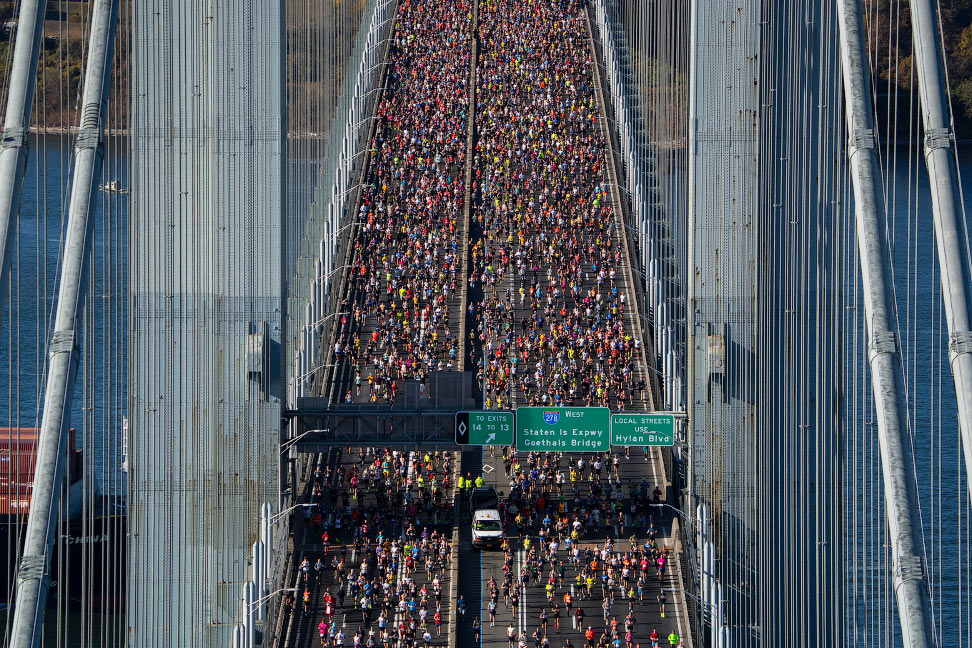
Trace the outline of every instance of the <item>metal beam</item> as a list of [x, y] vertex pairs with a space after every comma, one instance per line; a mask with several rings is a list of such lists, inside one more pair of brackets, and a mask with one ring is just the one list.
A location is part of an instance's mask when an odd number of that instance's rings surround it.
[[929, 646], [934, 638], [929, 589], [923, 566], [917, 490], [908, 426], [905, 392], [897, 334], [897, 323], [894, 299], [880, 164], [877, 156], [869, 74], [866, 62], [860, 0], [840, 0], [837, 4], [842, 72], [849, 142], [848, 153], [854, 193], [856, 226], [863, 286], [868, 352], [882, 463], [887, 514], [892, 550], [892, 576], [904, 645], [914, 648]]
[[11, 224], [18, 218], [24, 171], [28, 156], [28, 136], [39, 55], [47, 4], [46, 0], [22, 0], [18, 18], [16, 38], [9, 79], [9, 90], [0, 149], [0, 286], [3, 286], [10, 262], [14, 228]]
[[107, 107], [110, 71], [116, 21], [115, 0], [96, 0], [92, 16], [80, 125], [75, 147], [75, 169], [72, 185], [54, 331], [49, 348], [47, 382], [23, 557], [18, 571], [11, 648], [35, 648], [40, 645], [50, 577], [49, 566], [58, 520], [59, 501], [64, 470], [69, 415], [78, 358], [76, 335], [77, 318], [85, 297], [92, 225], [90, 217], [102, 167], [103, 151], [103, 126]]
[[285, 412], [284, 416], [294, 420], [296, 433], [294, 445], [298, 453], [323, 452], [332, 447], [366, 446], [440, 448], [455, 449], [454, 422], [457, 409], [442, 410], [377, 408], [364, 406], [341, 409], [304, 408]]
[[[967, 475], [972, 476], [972, 320], [970, 286], [969, 247], [953, 146], [954, 140], [945, 89], [943, 59], [941, 51], [937, 19], [933, 5], [929, 0], [915, 0], [911, 5], [912, 25], [919, 93], [923, 122], [925, 159], [929, 177], [942, 289], [949, 340], [949, 355], [956, 395], [959, 421]], [[967, 479], [967, 485], [972, 498], [972, 479]]]

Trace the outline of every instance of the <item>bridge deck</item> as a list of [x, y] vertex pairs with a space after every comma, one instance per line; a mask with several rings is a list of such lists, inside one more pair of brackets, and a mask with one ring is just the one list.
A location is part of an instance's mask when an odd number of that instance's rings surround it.
[[[634, 342], [652, 343], [641, 326], [594, 57], [585, 5], [577, 0], [494, 0], [450, 10], [415, 1], [402, 5], [388, 59], [388, 90], [380, 102], [347, 288], [338, 321], [336, 384], [323, 393], [339, 397], [327, 413], [343, 408], [407, 413], [409, 402], [420, 409], [429, 392], [416, 392], [414, 381], [433, 372], [458, 369], [465, 348], [487, 408], [530, 404], [605, 405], [615, 409], [652, 410], [651, 351]], [[542, 517], [554, 511], [569, 524], [583, 520], [580, 546], [592, 550], [613, 537], [615, 550], [632, 556], [628, 538], [636, 534], [641, 548], [654, 522], [659, 546], [670, 549], [669, 568], [659, 581], [653, 562], [646, 570], [641, 595], [630, 600], [619, 586], [610, 610], [623, 628], [629, 611], [635, 620], [632, 641], [647, 645], [653, 628], [663, 637], [688, 630], [672, 527], [647, 502], [654, 493], [665, 502], [670, 486], [659, 449], [600, 455], [606, 467], [597, 481], [589, 472], [572, 481], [570, 467], [581, 455], [539, 455], [532, 458], [541, 470], [544, 459], [550, 460], [548, 487], [513, 495], [512, 480], [500, 452], [464, 451], [461, 470], [497, 488], [505, 507], [516, 505], [537, 514], [527, 521], [506, 520], [515, 577], [531, 560], [527, 537], [538, 545]], [[474, 645], [471, 619], [483, 619], [482, 645], [508, 646], [507, 625], [532, 637], [546, 602], [543, 583], [555, 563], [544, 562], [542, 578], [524, 586], [517, 615], [500, 598], [495, 626], [489, 626], [487, 579], [503, 582], [504, 553], [472, 550], [467, 505], [461, 505], [457, 522], [441, 528], [458, 536], [459, 590], [468, 613], [458, 624], [454, 646]], [[564, 563], [565, 580], [554, 588], [562, 612], [558, 630], [551, 609], [545, 635], [551, 646], [584, 645], [584, 636], [563, 606], [563, 595], [570, 591], [599, 636], [606, 628], [601, 611], [600, 567], [592, 598], [582, 601], [573, 579], [589, 574], [582, 563], [572, 563], [563, 542], [556, 559]], [[324, 609], [323, 592], [340, 588], [327, 568], [315, 585], [294, 645], [313, 645]], [[352, 629], [376, 621], [377, 609], [366, 619], [348, 603], [336, 611], [336, 626]], [[590, 513], [616, 501], [627, 520], [596, 524]], [[354, 508], [398, 509], [393, 487], [380, 497], [360, 501]], [[472, 146], [469, 231], [462, 211], [468, 146]], [[323, 550], [317, 539], [295, 538], [295, 561]], [[475, 88], [474, 136], [466, 141], [468, 95]], [[476, 28], [476, 69], [470, 74], [470, 20]], [[474, 344], [464, 345], [461, 313], [467, 314]], [[661, 616], [655, 597], [668, 589], [667, 616]], [[531, 456], [507, 450], [526, 472]], [[423, 50], [409, 34], [434, 41]], [[536, 509], [540, 490], [549, 503], [544, 511]], [[553, 484], [560, 472], [563, 500]], [[637, 576], [627, 584], [637, 591]]]
[[[286, 646], [320, 646], [321, 629], [334, 640], [343, 631], [347, 647], [353, 645], [353, 636], [359, 632], [366, 638], [372, 629], [379, 640], [384, 626], [391, 634], [392, 628], [407, 622], [410, 615], [395, 608], [404, 584], [414, 582], [415, 618], [421, 618], [422, 589], [427, 588], [427, 624], [432, 630], [435, 646], [445, 645], [453, 602], [449, 599], [451, 552], [424, 550], [410, 567], [403, 558], [408, 543], [421, 545], [423, 533], [443, 534], [451, 550], [454, 515], [453, 505], [454, 463], [449, 463], [449, 488], [442, 488], [445, 455], [437, 453], [431, 463], [439, 486], [432, 490], [431, 475], [426, 469], [423, 453], [409, 452], [397, 453], [406, 468], [401, 474], [391, 455], [378, 454], [380, 449], [333, 450], [321, 455], [321, 475], [300, 486], [317, 508], [307, 510], [306, 519], [295, 528], [293, 550], [298, 575], [296, 596], [286, 638]], [[376, 469], [377, 478], [364, 478], [371, 466], [390, 468], [387, 479]], [[362, 585], [371, 579], [379, 588], [369, 595]], [[436, 633], [434, 620], [437, 610], [441, 615], [441, 631]], [[299, 566], [307, 559], [307, 577]], [[426, 555], [432, 562], [426, 571]], [[438, 581], [439, 595], [433, 588]]]
[[347, 272], [346, 291], [342, 299], [334, 339], [323, 342], [334, 345], [334, 379], [322, 389], [338, 402], [391, 403], [400, 400], [404, 380], [420, 380], [432, 371], [458, 369], [463, 354], [460, 330], [462, 269], [466, 241], [463, 208], [464, 199], [470, 47], [470, 7], [467, 1], [437, 5], [421, 2], [400, 4], [387, 61], [386, 86], [377, 108], [375, 126], [362, 195], [355, 220], [356, 235]]
[[[633, 345], [642, 335], [618, 197], [585, 4], [574, 0], [494, 0], [480, 5], [476, 160], [473, 242], [480, 304], [479, 325], [487, 408], [532, 404], [605, 405], [615, 409], [652, 410], [653, 400], [644, 347]], [[570, 562], [563, 530], [556, 558], [564, 567], [564, 579], [554, 584], [552, 598], [561, 612], [557, 629], [545, 586], [556, 566], [544, 550], [532, 556], [527, 540], [539, 547], [543, 517], [584, 524], [578, 542], [585, 549], [599, 550], [612, 537], [615, 553], [634, 559], [629, 541], [633, 534], [642, 548], [654, 521], [657, 544], [677, 554], [671, 530], [647, 503], [652, 495], [665, 502], [670, 488], [659, 449], [602, 455], [515, 453], [506, 462], [499, 452], [464, 452], [462, 472], [481, 475], [502, 494], [505, 504], [529, 512], [522, 524], [506, 515], [511, 553], [474, 551], [467, 542], [469, 530], [461, 528], [460, 590], [472, 612], [483, 620], [482, 646], [509, 647], [508, 628], [532, 644], [537, 636], [549, 646], [585, 645], [585, 636], [564, 606], [564, 594], [571, 593], [598, 641], [609, 628], [601, 608], [605, 598], [599, 582], [606, 569]], [[607, 619], [617, 618], [622, 645], [650, 645], [650, 634], [656, 629], [664, 645], [672, 630], [683, 636], [689, 628], [675, 559], [660, 579], [650, 564], [639, 594], [630, 599], [617, 584]], [[516, 615], [500, 593], [494, 626], [489, 622], [490, 576], [501, 589], [506, 569], [520, 582], [522, 571], [543, 554], [540, 576], [522, 587]], [[614, 501], [607, 490], [616, 494], [627, 523], [594, 524], [590, 512]], [[588, 465], [597, 457], [606, 466], [596, 485], [589, 472], [572, 479], [569, 465], [583, 458]], [[533, 467], [549, 476], [544, 487], [534, 478], [529, 493], [512, 494]], [[593, 597], [583, 601], [575, 581], [578, 576], [595, 578]], [[461, 626], [458, 645], [475, 645], [471, 623]], [[633, 623], [631, 643], [626, 643], [625, 620], [630, 613]], [[668, 589], [664, 617], [655, 598]], [[617, 475], [607, 475], [614, 460], [618, 460]], [[518, 463], [523, 473], [518, 476], [507, 470]], [[540, 629], [544, 607], [548, 617], [545, 631]], [[628, 582], [637, 591], [638, 576]]]
[[[617, 193], [610, 167], [598, 96], [596, 72], [582, 2], [490, 3], [481, 7], [475, 176], [473, 249], [476, 304], [480, 336], [474, 353], [485, 370], [486, 404], [507, 407], [528, 404], [603, 405], [618, 409], [650, 409], [652, 402], [636, 307], [620, 209], [614, 203]], [[532, 46], [538, 41], [545, 45], [542, 52]]]

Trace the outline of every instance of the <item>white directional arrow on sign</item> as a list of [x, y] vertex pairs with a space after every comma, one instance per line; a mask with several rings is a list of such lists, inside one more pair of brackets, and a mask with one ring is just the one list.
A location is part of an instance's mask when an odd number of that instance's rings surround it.
[[490, 433], [487, 437], [485, 441], [485, 445], [490, 443], [495, 439], [496, 435], [495, 433]]

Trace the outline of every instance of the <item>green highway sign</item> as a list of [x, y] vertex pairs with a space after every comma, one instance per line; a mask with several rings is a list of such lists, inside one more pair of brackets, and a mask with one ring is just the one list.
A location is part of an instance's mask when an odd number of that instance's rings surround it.
[[455, 419], [455, 442], [460, 445], [513, 445], [514, 439], [514, 413], [501, 411], [471, 411], [469, 412], [457, 412]]
[[675, 432], [675, 416], [671, 414], [633, 413], [618, 413], [611, 416], [611, 444], [617, 446], [670, 446], [674, 444]]
[[516, 412], [516, 447], [520, 451], [607, 452], [610, 447], [610, 409], [602, 407], [517, 407]]

